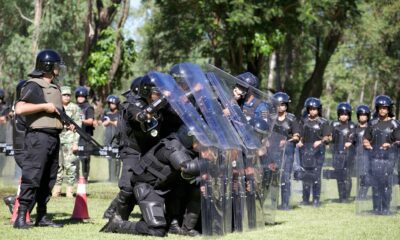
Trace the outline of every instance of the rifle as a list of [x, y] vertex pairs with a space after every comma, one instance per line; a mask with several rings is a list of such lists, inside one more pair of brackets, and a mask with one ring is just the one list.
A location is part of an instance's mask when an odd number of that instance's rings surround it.
[[80, 126], [61, 109], [59, 108], [57, 108], [58, 113], [62, 121], [67, 125], [74, 125], [75, 127], [76, 132], [84, 139], [88, 142], [92, 143], [95, 146], [101, 149], [104, 147], [99, 143], [91, 136], [84, 131]]

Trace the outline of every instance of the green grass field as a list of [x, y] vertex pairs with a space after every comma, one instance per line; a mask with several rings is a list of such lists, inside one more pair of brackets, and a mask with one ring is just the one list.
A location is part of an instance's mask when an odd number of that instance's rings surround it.
[[[220, 238], [223, 239], [324, 239], [400, 239], [400, 214], [388, 216], [359, 216], [355, 214], [355, 203], [340, 204], [331, 200], [338, 197], [333, 180], [323, 185], [325, 189], [323, 196], [323, 205], [316, 209], [309, 206], [297, 206], [291, 211], [276, 211], [276, 225], [268, 226], [260, 230], [238, 234], [230, 234]], [[107, 207], [110, 201], [114, 197], [118, 190], [116, 183], [110, 183], [98, 180], [107, 179], [107, 173], [104, 169], [104, 160], [98, 160], [103, 164], [93, 164], [92, 173], [94, 177], [87, 187], [90, 219], [84, 222], [70, 221], [75, 199], [68, 199], [64, 197], [53, 199], [48, 203], [48, 211], [56, 221], [66, 223], [63, 229], [42, 228], [35, 228], [28, 230], [14, 230], [9, 222], [10, 218], [9, 212], [1, 199], [0, 208], [0, 239], [7, 239], [11, 240], [22, 239], [37, 240], [51, 239], [143, 239], [139, 236], [99, 233], [100, 228], [107, 222], [102, 217], [103, 212]], [[15, 193], [16, 189], [15, 182], [6, 181], [4, 177], [0, 182], [0, 197]], [[293, 187], [294, 191], [293, 203], [300, 201], [299, 186], [298, 185]], [[168, 239], [186, 239], [186, 238], [170, 234]], [[34, 209], [32, 218], [36, 217]], [[131, 214], [134, 218], [138, 214]], [[138, 208], [134, 208], [137, 213]]]

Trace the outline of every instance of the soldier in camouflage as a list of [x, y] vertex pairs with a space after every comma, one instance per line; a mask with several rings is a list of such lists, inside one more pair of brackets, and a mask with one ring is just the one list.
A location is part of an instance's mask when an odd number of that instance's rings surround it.
[[[56, 184], [53, 189], [52, 196], [56, 197], [60, 196], [61, 192], [61, 187], [63, 180], [65, 174], [67, 181], [66, 197], [73, 197], [73, 187], [76, 180], [77, 170], [77, 156], [73, 154], [78, 150], [78, 145], [79, 135], [75, 132], [68, 130], [65, 127], [60, 136], [60, 144], [61, 146], [59, 154], [59, 166], [57, 176]], [[62, 100], [63, 106], [67, 115], [70, 116], [79, 126], [81, 123], [81, 110], [77, 104], [71, 102], [71, 88], [67, 86], [61, 87]]]

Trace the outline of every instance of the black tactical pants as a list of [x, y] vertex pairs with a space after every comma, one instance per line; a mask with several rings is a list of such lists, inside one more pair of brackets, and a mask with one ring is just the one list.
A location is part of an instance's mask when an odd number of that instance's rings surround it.
[[31, 209], [36, 202], [39, 207], [45, 207], [51, 194], [51, 191], [55, 183], [57, 174], [60, 142], [58, 134], [52, 134], [36, 131], [26, 133], [25, 144], [26, 154], [24, 159], [19, 160], [22, 167], [22, 179], [19, 200], [21, 205]]

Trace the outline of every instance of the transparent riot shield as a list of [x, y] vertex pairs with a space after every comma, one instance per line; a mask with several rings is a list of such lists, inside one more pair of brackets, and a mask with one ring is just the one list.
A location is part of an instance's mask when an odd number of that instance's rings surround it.
[[380, 215], [388, 215], [395, 214], [397, 210], [399, 192], [398, 187], [398, 169], [399, 149], [397, 144], [393, 144], [390, 148], [386, 149], [375, 147], [371, 150], [361, 149], [357, 149], [356, 162], [357, 160], [357, 173], [358, 177], [357, 182], [356, 213], [362, 215], [367, 215], [371, 214]]
[[339, 141], [332, 143], [329, 147], [327, 160], [323, 170], [323, 184], [322, 188], [324, 189], [323, 194], [324, 194], [323, 198], [336, 202], [343, 203], [347, 203], [352, 200], [351, 195], [353, 184], [351, 173], [352, 165], [355, 160], [354, 155], [354, 147], [352, 146], [346, 148], [344, 143]]
[[321, 193], [322, 189], [321, 190], [322, 180], [321, 182], [322, 169], [325, 158], [325, 145], [322, 144], [315, 148], [314, 149], [313, 143], [305, 143], [299, 148], [299, 167], [295, 170], [294, 175], [294, 179], [302, 182], [302, 198], [301, 205], [308, 205], [313, 204], [317, 208], [320, 204]]
[[277, 109], [278, 103], [270, 96], [267, 93], [260, 90], [235, 77], [224, 71], [210, 64], [207, 64], [203, 67], [205, 71], [214, 73], [218, 78], [224, 82], [231, 91], [238, 86], [243, 88], [250, 92], [256, 101], [259, 101], [264, 103], [268, 106], [267, 110], [263, 111], [262, 117], [269, 121], [272, 125], [276, 118]]
[[288, 144], [286, 137], [277, 132], [273, 131], [264, 141], [266, 145], [266, 154], [260, 156], [261, 161], [262, 177], [262, 188], [263, 192], [262, 196], [262, 206], [265, 224], [275, 224], [275, 216], [279, 201], [279, 195], [281, 187], [281, 178], [285, 164], [289, 159], [286, 158], [286, 147]]
[[175, 76], [178, 82], [179, 80], [181, 84], [185, 84], [190, 90], [200, 110], [212, 132], [216, 135], [220, 152], [220, 168], [225, 175], [214, 175], [214, 178], [219, 178], [223, 179], [223, 185], [216, 186], [223, 195], [222, 201], [219, 205], [223, 206], [223, 229], [224, 233], [232, 231], [232, 200], [231, 195], [232, 165], [237, 163], [243, 144], [240, 138], [228, 118], [223, 113], [223, 109], [209, 84], [205, 75], [199, 66], [191, 63], [181, 63], [174, 67], [179, 72], [179, 76]]
[[[233, 212], [233, 231], [243, 231], [261, 226], [263, 225], [262, 216], [258, 210], [262, 210], [260, 202], [255, 200], [261, 196], [261, 189], [260, 185], [261, 181], [260, 169], [259, 158], [255, 151], [262, 146], [253, 129], [248, 123], [246, 118], [232, 95], [232, 90], [228, 88], [226, 84], [222, 81], [213, 73], [209, 71], [206, 75], [214, 91], [225, 111], [228, 111], [227, 117], [233, 125], [241, 139], [244, 145], [245, 149], [243, 157], [244, 162], [240, 159], [236, 160], [234, 165], [232, 168], [232, 190]], [[250, 168], [257, 169], [249, 172]], [[247, 187], [248, 191], [246, 191], [246, 182], [249, 187]]]
[[[198, 141], [200, 146], [198, 147], [201, 182], [202, 231], [203, 235], [211, 236], [216, 235], [223, 235], [232, 230], [231, 181], [230, 176], [232, 163], [241, 155], [237, 149], [227, 148], [230, 145], [224, 141], [231, 136], [226, 136], [215, 130], [224, 128], [225, 126], [217, 121], [211, 122], [214, 124], [212, 127], [203, 120], [203, 115], [199, 114], [196, 109], [188, 98], [188, 94], [183, 91], [183, 89], [189, 89], [185, 83], [181, 82], [177, 83], [171, 76], [155, 72], [150, 72], [149, 75], [157, 86], [159, 87], [162, 93], [167, 100], [191, 131]], [[210, 111], [215, 111], [215, 109], [210, 109]]]

